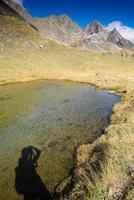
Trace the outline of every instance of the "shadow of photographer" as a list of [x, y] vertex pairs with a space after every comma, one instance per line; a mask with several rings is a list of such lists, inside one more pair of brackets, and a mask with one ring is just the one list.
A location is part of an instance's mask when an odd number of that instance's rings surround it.
[[18, 194], [22, 195], [24, 196], [24, 200], [51, 200], [53, 199], [51, 195], [47, 189], [45, 185], [42, 181], [39, 175], [37, 174], [36, 169], [38, 166], [38, 160], [40, 156], [41, 152], [41, 151], [36, 148], [32, 146], [29, 146], [22, 149], [21, 156], [18, 161], [18, 165], [15, 169], [15, 188]]

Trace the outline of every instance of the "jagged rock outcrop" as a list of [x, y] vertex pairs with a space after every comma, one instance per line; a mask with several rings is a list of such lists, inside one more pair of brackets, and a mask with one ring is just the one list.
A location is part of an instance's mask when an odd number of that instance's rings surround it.
[[90, 36], [95, 34], [102, 33], [105, 35], [103, 36], [107, 36], [108, 32], [105, 28], [106, 27], [104, 27], [97, 21], [95, 21], [85, 27], [83, 31], [83, 36], [86, 37]]
[[129, 49], [133, 49], [134, 51], [134, 44], [130, 41], [122, 37], [122, 35], [116, 30], [118, 29], [112, 29], [114, 30], [109, 32], [108, 41], [115, 44], [121, 48]]
[[117, 47], [113, 44], [107, 40], [109, 33], [107, 29], [106, 31], [106, 28], [102, 26], [99, 22], [95, 21], [93, 22], [85, 27], [85, 28], [82, 32], [80, 37], [78, 41], [76, 41], [73, 45], [77, 47], [82, 47], [84, 49], [88, 49], [103, 50], [107, 51]]
[[95, 21], [90, 24], [86, 26], [86, 28], [82, 31], [81, 36], [73, 45], [73, 46], [77, 47], [81, 47], [87, 49], [103, 50], [107, 51], [109, 50], [121, 48], [134, 50], [134, 44], [128, 40], [122, 37], [122, 36], [115, 28], [114, 30], [110, 32], [98, 22], [96, 21]]

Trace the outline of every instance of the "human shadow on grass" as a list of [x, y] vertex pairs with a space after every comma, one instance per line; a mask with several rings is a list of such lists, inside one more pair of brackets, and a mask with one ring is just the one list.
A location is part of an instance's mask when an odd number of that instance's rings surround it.
[[38, 160], [40, 156], [41, 152], [41, 151], [36, 148], [32, 146], [29, 146], [22, 149], [21, 156], [18, 161], [18, 165], [15, 169], [15, 188], [18, 194], [22, 195], [24, 196], [24, 200], [51, 200], [53, 199], [51, 195], [42, 181], [39, 175], [37, 174], [36, 169], [38, 166]]

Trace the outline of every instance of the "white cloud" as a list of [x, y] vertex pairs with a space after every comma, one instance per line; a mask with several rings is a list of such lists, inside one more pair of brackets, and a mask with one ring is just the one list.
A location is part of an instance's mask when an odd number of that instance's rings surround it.
[[134, 44], [134, 29], [130, 27], [125, 26], [119, 21], [115, 21], [113, 22], [109, 24], [108, 23], [107, 29], [110, 31], [114, 29], [115, 27], [121, 35], [125, 38], [133, 42]]

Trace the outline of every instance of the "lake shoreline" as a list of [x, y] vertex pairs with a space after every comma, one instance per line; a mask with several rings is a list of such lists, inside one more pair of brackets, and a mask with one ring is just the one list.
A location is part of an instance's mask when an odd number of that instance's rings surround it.
[[[62, 82], [58, 81], [42, 81], [38, 82], [35, 82], [12, 85], [7, 85], [0, 88], [1, 94], [8, 101], [3, 101], [3, 108], [1, 111], [6, 116], [11, 116], [11, 122], [9, 117], [9, 120], [7, 124], [3, 121], [1, 128], [1, 133], [5, 133], [5, 135], [1, 136], [1, 146], [4, 152], [16, 155], [12, 160], [11, 167], [8, 172], [10, 176], [11, 170], [16, 162], [16, 157], [19, 157], [19, 154], [24, 146], [32, 145], [42, 151], [42, 157], [39, 163], [39, 172], [50, 190], [53, 191], [52, 184], [50, 185], [53, 176], [54, 178], [53, 185], [55, 186], [64, 176], [65, 178], [72, 165], [73, 161], [72, 156], [74, 149], [78, 147], [81, 144], [90, 143], [90, 144], [104, 132], [104, 127], [109, 124], [108, 120], [111, 113], [113, 105], [121, 99], [115, 95], [111, 95], [105, 90], [100, 90], [88, 84], [75, 83], [67, 81]], [[53, 168], [52, 170], [47, 166], [52, 166], [53, 160], [53, 155], [56, 159], [55, 164], [55, 175], [53, 175]], [[10, 162], [10, 158], [4, 158], [3, 154], [3, 160], [8, 163]], [[60, 129], [54, 128], [55, 121]], [[27, 106], [25, 108], [25, 101], [27, 105], [31, 105], [27, 111]], [[10, 141], [10, 145], [4, 148], [3, 144], [8, 144]], [[5, 108], [12, 108], [12, 113], [10, 109], [9, 109], [4, 113]], [[17, 149], [18, 154], [14, 154], [14, 149]], [[19, 116], [17, 113], [18, 107], [20, 111]], [[40, 133], [40, 127], [38, 130], [38, 123], [42, 130]], [[33, 125], [35, 121], [37, 121], [36, 126]], [[63, 116], [61, 111], [59, 110], [63, 109]], [[49, 134], [49, 138], [44, 136]], [[62, 138], [67, 140], [62, 142]], [[62, 170], [62, 165], [64, 166], [64, 170]], [[70, 109], [71, 104], [74, 106]], [[20, 114], [23, 118], [19, 118]], [[51, 121], [48, 125], [47, 121]], [[65, 122], [66, 123], [65, 130], [64, 127]], [[60, 136], [60, 132], [64, 136]], [[18, 146], [14, 144], [18, 142]], [[65, 165], [61, 163], [65, 161]], [[30, 108], [30, 113], [27, 112]], [[16, 124], [19, 120], [21, 122]], [[50, 115], [54, 116], [49, 118]], [[57, 105], [57, 99], [59, 103]], [[55, 115], [57, 111], [58, 115]], [[16, 117], [14, 118], [14, 112]], [[67, 112], [67, 118], [65, 117]], [[51, 130], [48, 130], [49, 126]], [[59, 136], [59, 142], [57, 141]], [[6, 167], [9, 164], [5, 164]], [[44, 170], [44, 176], [43, 173], [43, 168]]]
[[[95, 79], [89, 80], [73, 80], [73, 78], [61, 79], [50, 79], [52, 78], [46, 79], [37, 79], [24, 81], [20, 81], [2, 84], [0, 86], [4, 86], [5, 85], [21, 83], [30, 82], [37, 82], [49, 80], [54, 81], [68, 81], [82, 83], [88, 84], [96, 87], [103, 90], [108, 90], [110, 93], [121, 96], [121, 100], [119, 103], [115, 104], [112, 110], [112, 114], [110, 116], [111, 119], [109, 125], [108, 123], [108, 127], [105, 127], [105, 130], [103, 135], [102, 135], [98, 138], [91, 144], [84, 144], [79, 146], [76, 151], [75, 158], [75, 162], [76, 164], [73, 176], [73, 180], [75, 175], [75, 181], [78, 177], [80, 178], [81, 175], [77, 175], [76, 177], [76, 174], [79, 174], [79, 168], [81, 162], [85, 164], [82, 165], [85, 165], [87, 161], [87, 155], [89, 155], [92, 148], [98, 146], [98, 144], [100, 144], [105, 141], [107, 141], [107, 137], [112, 137], [108, 135], [110, 134], [108, 133], [111, 132], [111, 126], [113, 131], [114, 129], [113, 123], [114, 124], [115, 122], [115, 126], [118, 126], [122, 120], [122, 118], [125, 118], [125, 121], [127, 121], [128, 116], [125, 115], [128, 113], [124, 112], [123, 111], [123, 115], [121, 116], [117, 114], [122, 113], [122, 107], [127, 104], [128, 107], [129, 105], [129, 104], [134, 97], [134, 96], [131, 90], [131, 87], [128, 88], [124, 87], [118, 87], [118, 84], [115, 85], [117, 86], [103, 84], [103, 80], [102, 78], [102, 82], [98, 82], [95, 76]], [[72, 189], [74, 189], [76, 186], [78, 184], [77, 181], [74, 182], [74, 188], [72, 188], [67, 193], [65, 192], [64, 191], [64, 195], [73, 195], [73, 193]], [[117, 189], [116, 186], [113, 190], [113, 194], [116, 189]], [[82, 153], [79, 152], [83, 151], [82, 152]], [[98, 181], [97, 179], [96, 183]], [[84, 160], [83, 158], [84, 156]]]

